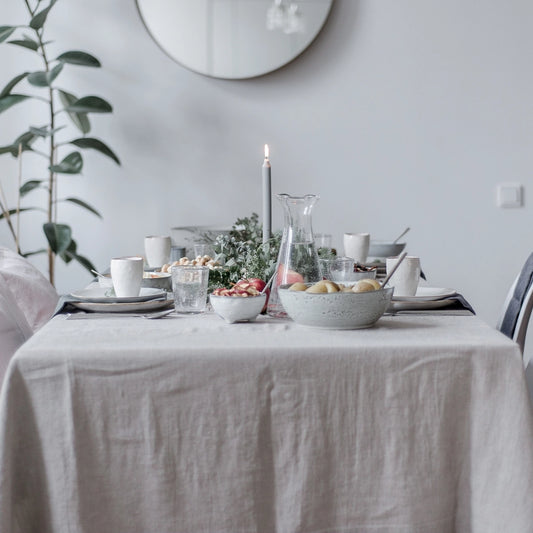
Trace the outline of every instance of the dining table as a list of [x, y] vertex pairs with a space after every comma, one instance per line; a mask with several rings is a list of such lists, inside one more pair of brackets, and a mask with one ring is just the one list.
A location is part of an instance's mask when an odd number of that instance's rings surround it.
[[533, 421], [520, 348], [472, 313], [456, 313], [437, 310], [386, 314], [371, 329], [337, 330], [300, 326], [289, 319], [260, 316], [253, 322], [228, 324], [212, 312], [192, 315], [172, 315], [156, 320], [118, 314], [65, 313], [56, 315], [17, 351], [10, 363], [0, 396], [0, 532], [13, 533], [529, 533], [533, 532]]

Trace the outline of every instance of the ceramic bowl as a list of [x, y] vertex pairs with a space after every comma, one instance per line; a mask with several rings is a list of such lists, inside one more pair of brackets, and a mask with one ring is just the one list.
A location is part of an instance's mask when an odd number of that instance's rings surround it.
[[390, 306], [394, 288], [386, 288], [373, 291], [357, 293], [349, 292], [325, 293], [310, 293], [303, 291], [289, 291], [289, 285], [284, 285], [279, 288], [279, 297], [284, 309], [290, 318], [298, 324], [329, 329], [358, 329], [372, 327]]
[[141, 283], [141, 287], [154, 288], [162, 289], [168, 291], [172, 291], [172, 281], [170, 273], [162, 272], [156, 272], [144, 271], [143, 279]]
[[247, 321], [253, 321], [261, 312], [265, 304], [267, 298], [266, 294], [262, 294], [255, 296], [244, 297], [234, 296], [218, 296], [210, 294], [210, 302], [214, 312], [228, 323], [242, 322]]
[[371, 241], [369, 246], [368, 257], [379, 257], [384, 258], [398, 255], [403, 251], [406, 246], [406, 243], [397, 243], [382, 241]]

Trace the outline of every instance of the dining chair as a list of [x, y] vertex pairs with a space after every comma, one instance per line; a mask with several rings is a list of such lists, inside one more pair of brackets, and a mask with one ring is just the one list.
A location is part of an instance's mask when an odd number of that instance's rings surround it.
[[511, 287], [508, 293], [504, 304], [503, 311], [497, 326], [497, 329], [519, 344], [521, 350], [524, 357], [524, 366], [527, 366], [528, 360], [524, 351], [527, 331], [533, 307], [533, 252], [526, 261]]
[[5, 372], [11, 358], [16, 351], [26, 340], [32, 336], [33, 332], [24, 315], [20, 309], [2, 274], [0, 272], [0, 388], [2, 383]]
[[53, 314], [59, 298], [56, 290], [44, 275], [24, 257], [7, 247], [0, 247], [0, 271], [5, 285], [11, 292], [19, 308], [24, 315], [33, 332], [37, 330], [49, 320]]

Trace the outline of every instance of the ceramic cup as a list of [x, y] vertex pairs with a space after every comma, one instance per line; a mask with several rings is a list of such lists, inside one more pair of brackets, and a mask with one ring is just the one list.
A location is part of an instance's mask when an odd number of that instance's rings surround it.
[[352, 258], [357, 263], [365, 263], [367, 259], [370, 241], [370, 233], [344, 233], [343, 240], [345, 256]]
[[149, 268], [159, 268], [170, 262], [171, 240], [170, 236], [146, 236], [144, 240], [144, 245], [146, 258]]
[[143, 258], [139, 256], [112, 258], [110, 268], [115, 294], [118, 297], [130, 297], [139, 296], [144, 269]]
[[[395, 272], [389, 280], [389, 285], [394, 287], [394, 296], [414, 296], [416, 293], [420, 277], [420, 261], [419, 257], [413, 256], [406, 256]], [[390, 272], [398, 260], [398, 257], [390, 257], [386, 259], [386, 268], [388, 274]]]

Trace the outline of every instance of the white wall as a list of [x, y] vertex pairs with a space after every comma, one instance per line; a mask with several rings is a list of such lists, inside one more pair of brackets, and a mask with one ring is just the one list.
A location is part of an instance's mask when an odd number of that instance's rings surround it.
[[[532, 247], [532, 213], [529, 197], [533, 159], [533, 73], [531, 66], [533, 4], [528, 0], [502, 2], [414, 0], [336, 0], [329, 20], [319, 38], [303, 56], [282, 70], [254, 80], [232, 82], [201, 77], [172, 62], [150, 38], [141, 23], [133, 0], [60, 0], [51, 12], [48, 38], [54, 39], [58, 50], [79, 49], [94, 53], [103, 62], [103, 69], [65, 68], [61, 84], [77, 93], [102, 95], [114, 105], [114, 115], [94, 117], [94, 134], [111, 144], [124, 162], [121, 168], [95, 153], [85, 152], [86, 166], [82, 177], [62, 177], [61, 195], [74, 194], [95, 205], [104, 215], [104, 222], [74, 207], [61, 210], [61, 216], [73, 225], [80, 250], [104, 270], [111, 256], [141, 252], [144, 234], [167, 233], [172, 226], [195, 224], [228, 224], [261, 208], [260, 170], [263, 143], [270, 143], [274, 192], [317, 193], [322, 197], [314, 216], [315, 231], [333, 233], [338, 246], [343, 231], [368, 231], [377, 238], [392, 238], [409, 224], [408, 252], [420, 255], [431, 285], [459, 288], [487, 322], [495, 324], [508, 287]], [[35, 68], [29, 52], [2, 44], [0, 48], [1, 86], [17, 73]], [[526, 186], [525, 208], [504, 211], [495, 206], [495, 185], [503, 181], [518, 181]], [[30, 107], [22, 105], [0, 115], [0, 145], [8, 144], [27, 127]], [[66, 268], [59, 264], [57, 287], [64, 292], [88, 283], [89, 277], [77, 264]], [[0, 179], [9, 193], [16, 178], [16, 162], [8, 155], [0, 157]], [[2, 24], [19, 23], [23, 1], [11, 0], [2, 10]], [[24, 223], [23, 244], [25, 248], [41, 245], [39, 230]], [[23, 162], [29, 178], [38, 177], [30, 156]], [[281, 225], [281, 212], [275, 205], [274, 226]], [[9, 234], [1, 227], [0, 242], [9, 244]], [[36, 123], [40, 104], [30, 108]]]

